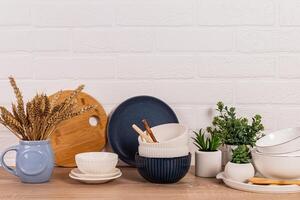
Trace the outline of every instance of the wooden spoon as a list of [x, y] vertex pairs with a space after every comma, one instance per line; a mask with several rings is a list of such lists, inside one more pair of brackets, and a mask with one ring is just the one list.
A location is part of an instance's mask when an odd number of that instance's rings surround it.
[[132, 127], [141, 137], [143, 139], [147, 142], [149, 143], [153, 143], [153, 140], [140, 129], [137, 125], [133, 124]]
[[153, 133], [146, 119], [142, 120], [143, 123], [146, 130], [146, 131], [149, 135], [153, 141], [153, 142], [158, 143], [158, 142]]
[[260, 185], [299, 185], [300, 187], [300, 180], [278, 180], [274, 179], [262, 178], [255, 177], [250, 179], [249, 178], [249, 182], [253, 184]]

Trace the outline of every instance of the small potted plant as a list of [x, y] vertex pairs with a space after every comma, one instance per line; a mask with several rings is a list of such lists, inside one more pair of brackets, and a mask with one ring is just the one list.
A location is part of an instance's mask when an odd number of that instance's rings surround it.
[[195, 133], [195, 137], [193, 138], [195, 146], [199, 149], [195, 152], [195, 172], [196, 176], [203, 177], [216, 177], [217, 174], [221, 171], [222, 167], [222, 154], [220, 150], [218, 150], [219, 146], [221, 145], [221, 141], [220, 137], [216, 134], [212, 133], [214, 134], [205, 135], [205, 132], [201, 129], [200, 128], [199, 132], [193, 132]]
[[251, 161], [251, 154], [249, 149], [247, 145], [241, 145], [239, 146], [233, 150], [232, 160], [226, 164], [225, 169], [225, 176], [230, 179], [241, 182], [245, 182], [251, 178], [255, 176], [255, 170], [253, 166], [250, 161]]
[[[12, 112], [0, 105], [0, 123], [8, 129], [20, 140], [19, 145], [12, 146], [4, 151], [0, 157], [0, 162], [3, 168], [10, 173], [20, 178], [22, 182], [29, 183], [41, 183], [49, 181], [53, 170], [54, 164], [53, 152], [48, 138], [54, 131], [58, 124], [64, 121], [77, 116], [90, 110], [95, 108], [95, 106], [91, 105], [80, 108], [77, 107], [76, 98], [85, 86], [80, 86], [70, 94], [70, 96], [65, 97], [62, 102], [58, 102], [61, 93], [59, 93], [53, 98], [48, 97], [46, 94], [38, 94], [30, 101], [25, 104], [23, 100], [23, 96], [14, 79], [10, 76], [10, 83], [16, 96], [17, 102], [16, 104], [12, 103]], [[5, 154], [10, 151], [16, 151], [16, 168], [12, 168], [6, 165], [4, 158]]]
[[222, 141], [223, 147], [222, 146], [223, 152], [223, 163], [224, 165], [231, 160], [232, 152], [233, 149], [240, 145], [248, 145], [248, 147], [253, 147], [258, 139], [263, 136], [262, 132], [264, 129], [262, 122], [262, 117], [259, 115], [255, 115], [250, 122], [247, 118], [243, 117], [238, 117], [236, 113], [236, 109], [233, 107], [224, 106], [223, 102], [217, 102], [217, 110], [219, 114], [214, 118], [212, 123], [213, 127], [208, 127], [207, 130], [210, 133], [214, 133], [220, 135]]

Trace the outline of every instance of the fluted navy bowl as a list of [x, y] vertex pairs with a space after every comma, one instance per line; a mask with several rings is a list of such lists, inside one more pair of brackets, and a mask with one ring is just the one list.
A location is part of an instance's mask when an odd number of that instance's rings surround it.
[[136, 164], [138, 171], [143, 178], [150, 182], [162, 184], [175, 183], [182, 179], [187, 173], [189, 170], [191, 162], [191, 155], [189, 152], [189, 155], [181, 157], [169, 158], [150, 158], [139, 156], [137, 153], [135, 157], [136, 161]]

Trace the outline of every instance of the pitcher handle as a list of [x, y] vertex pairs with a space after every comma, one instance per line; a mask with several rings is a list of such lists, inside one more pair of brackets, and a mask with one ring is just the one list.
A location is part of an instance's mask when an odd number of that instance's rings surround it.
[[6, 153], [8, 153], [10, 151], [15, 151], [17, 152], [19, 148], [19, 146], [17, 145], [10, 147], [5, 150], [2, 154], [0, 160], [2, 166], [5, 170], [6, 171], [16, 176], [18, 176], [16, 171], [15, 169], [8, 166], [7, 165], [5, 162], [4, 158]]

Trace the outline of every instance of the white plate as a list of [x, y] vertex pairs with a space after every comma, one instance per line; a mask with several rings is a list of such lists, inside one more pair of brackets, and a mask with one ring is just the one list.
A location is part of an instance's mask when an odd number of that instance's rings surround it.
[[120, 169], [116, 168], [111, 172], [110, 173], [102, 174], [86, 174], [82, 172], [77, 168], [73, 168], [75, 169], [72, 169], [70, 173], [75, 176], [81, 178], [107, 178], [116, 176], [121, 173]]
[[121, 171], [118, 175], [112, 177], [102, 178], [83, 178], [77, 177], [73, 175], [70, 173], [69, 172], [69, 177], [73, 179], [84, 183], [93, 184], [100, 184], [108, 182], [116, 179], [122, 176], [122, 175]]
[[219, 179], [223, 180], [224, 183], [231, 188], [243, 191], [259, 193], [296, 193], [300, 192], [300, 186], [294, 185], [277, 186], [275, 185], [256, 185], [249, 183], [245, 183], [232, 180], [226, 178], [224, 174], [224, 172], [222, 172], [218, 174], [216, 178]]

